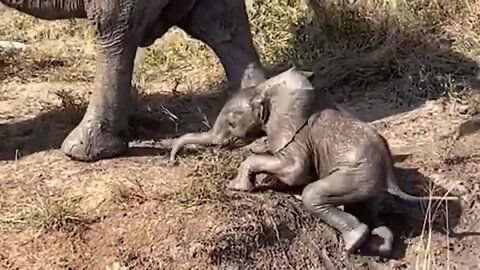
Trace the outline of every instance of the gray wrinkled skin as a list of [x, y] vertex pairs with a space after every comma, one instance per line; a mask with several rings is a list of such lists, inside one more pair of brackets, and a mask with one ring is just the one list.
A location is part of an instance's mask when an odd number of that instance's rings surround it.
[[247, 87], [253, 83], [264, 80], [263, 69], [253, 44], [243, 0], [80, 0], [0, 0], [5, 5], [27, 14], [46, 20], [81, 18], [89, 19], [95, 27], [99, 50], [95, 90], [91, 96], [87, 110], [81, 122], [66, 138], [60, 148], [70, 158], [81, 161], [92, 161], [121, 155], [127, 150], [126, 135], [127, 119], [131, 105], [129, 98], [134, 60], [138, 47], [150, 46], [157, 39], [164, 35], [167, 30], [173, 26], [180, 27], [193, 37], [209, 45], [220, 59], [232, 89]]
[[[246, 134], [251, 127], [257, 135], [259, 127], [266, 132], [268, 149], [265, 153], [251, 155], [243, 161], [238, 170], [237, 176], [227, 186], [233, 190], [249, 192], [255, 187], [255, 175], [263, 173], [271, 175], [287, 186], [303, 186], [302, 200], [306, 208], [328, 224], [342, 233], [346, 250], [350, 252], [358, 248], [368, 238], [379, 238], [380, 241], [368, 241], [369, 248], [380, 255], [388, 256], [392, 250], [393, 234], [390, 229], [383, 225], [378, 218], [379, 205], [387, 192], [409, 201], [418, 201], [427, 199], [458, 199], [454, 197], [415, 197], [402, 192], [396, 183], [392, 158], [387, 142], [374, 128], [341, 109], [319, 93], [313, 91], [313, 87], [301, 73], [293, 68], [239, 94], [225, 105], [215, 124], [212, 134], [223, 134], [232, 135], [231, 126], [243, 129]], [[341, 205], [367, 210], [368, 225], [362, 222], [356, 216], [336, 208]], [[175, 158], [176, 151], [184, 142], [180, 137], [179, 142], [174, 143], [171, 159]], [[230, 137], [220, 136], [223, 140], [208, 140], [212, 144], [227, 142]], [[224, 117], [235, 110], [237, 117]], [[215, 127], [227, 130], [223, 133], [218, 131]], [[195, 135], [190, 134], [191, 143]], [[244, 123], [255, 123], [248, 126]], [[236, 131], [237, 136], [242, 134]]]

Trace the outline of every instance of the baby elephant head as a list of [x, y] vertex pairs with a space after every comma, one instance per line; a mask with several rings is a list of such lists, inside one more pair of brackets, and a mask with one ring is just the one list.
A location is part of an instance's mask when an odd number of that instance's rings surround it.
[[296, 133], [306, 122], [312, 111], [315, 98], [313, 89], [304, 72], [292, 68], [259, 84], [242, 89], [226, 103], [220, 112], [211, 130], [207, 132], [195, 133], [188, 133], [176, 139], [172, 146], [170, 159], [174, 160], [177, 153], [184, 145], [191, 144], [218, 145], [222, 147], [235, 148], [249, 144], [266, 134], [269, 151], [276, 152], [286, 146], [293, 138]]
[[178, 138], [173, 142], [170, 159], [174, 160], [177, 153], [184, 145], [191, 144], [216, 145], [225, 148], [237, 148], [248, 144], [259, 138], [263, 135], [261, 117], [262, 119], [261, 111], [252, 102], [255, 97], [255, 88], [248, 88], [242, 90], [230, 99], [229, 99], [220, 112], [211, 130], [206, 132], [194, 133], [188, 133]]

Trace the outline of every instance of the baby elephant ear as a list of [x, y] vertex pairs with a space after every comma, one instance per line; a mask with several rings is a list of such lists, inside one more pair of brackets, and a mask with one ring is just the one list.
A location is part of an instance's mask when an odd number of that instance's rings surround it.
[[258, 89], [264, 94], [265, 102], [269, 108], [269, 117], [265, 125], [266, 129], [268, 146], [270, 151], [274, 153], [280, 150], [293, 140], [296, 133], [304, 126], [315, 109], [315, 92], [313, 86], [305, 75], [294, 67], [277, 75], [258, 85]]

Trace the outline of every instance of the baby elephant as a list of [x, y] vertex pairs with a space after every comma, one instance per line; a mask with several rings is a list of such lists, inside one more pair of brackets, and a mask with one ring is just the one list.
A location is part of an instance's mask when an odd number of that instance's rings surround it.
[[[350, 252], [358, 248], [371, 235], [375, 235], [383, 239], [383, 245], [369, 246], [382, 256], [388, 256], [392, 250], [393, 233], [378, 220], [379, 203], [386, 191], [408, 201], [416, 201], [428, 199], [458, 199], [454, 197], [415, 197], [402, 192], [396, 183], [392, 158], [387, 142], [374, 128], [342, 110], [315, 90], [307, 78], [298, 70], [292, 68], [255, 86], [241, 91], [228, 101], [222, 109], [211, 131], [197, 134], [192, 133], [181, 136], [173, 143], [171, 155], [173, 161], [178, 150], [185, 144], [197, 143], [236, 147], [246, 144], [266, 134], [268, 150], [264, 153], [251, 155], [241, 163], [236, 177], [228, 184], [228, 188], [240, 191], [251, 191], [255, 186], [255, 174], [265, 173], [273, 176], [288, 186], [304, 186], [302, 200], [306, 208], [342, 234], [346, 250]], [[341, 205], [352, 205], [356, 207], [368, 209], [368, 222], [362, 223], [356, 216], [336, 208]], [[371, 232], [366, 223], [373, 227]]]

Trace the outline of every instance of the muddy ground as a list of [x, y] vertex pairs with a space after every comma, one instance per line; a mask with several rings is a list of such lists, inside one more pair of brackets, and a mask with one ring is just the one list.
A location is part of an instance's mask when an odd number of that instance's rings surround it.
[[[267, 191], [251, 194], [237, 194], [225, 190], [225, 184], [235, 173], [235, 167], [245, 155], [245, 150], [232, 153], [200, 148], [182, 152], [180, 164], [175, 167], [167, 163], [169, 139], [189, 131], [207, 129], [222, 104], [223, 84], [201, 79], [172, 81], [168, 76], [152, 82], [139, 91], [135, 113], [130, 122], [133, 139], [127, 156], [91, 163], [82, 163], [67, 160], [58, 149], [62, 140], [81, 118], [85, 108], [85, 98], [93, 88], [92, 71], [79, 74], [70, 72], [91, 64], [91, 54], [72, 49], [65, 54], [86, 59], [76, 66], [56, 61], [61, 53], [49, 58], [38, 56], [23, 66], [18, 60], [2, 62], [0, 92], [0, 269], [478, 269], [480, 264], [480, 180], [480, 133], [476, 133], [456, 139], [458, 126], [471, 117], [467, 112], [469, 106], [450, 102], [443, 98], [425, 101], [419, 106], [401, 109], [385, 100], [384, 89], [379, 88], [343, 99], [343, 104], [360, 117], [373, 123], [390, 143], [394, 153], [406, 157], [396, 163], [398, 176], [405, 190], [414, 194], [451, 193], [461, 195], [461, 202], [438, 205], [423, 210], [426, 215], [415, 215], [413, 209], [395, 200], [385, 206], [384, 218], [396, 234], [395, 255], [388, 259], [362, 254], [345, 255], [342, 250], [343, 246], [337, 233], [311, 216], [290, 193]], [[201, 74], [210, 68], [203, 66], [190, 74]]]

